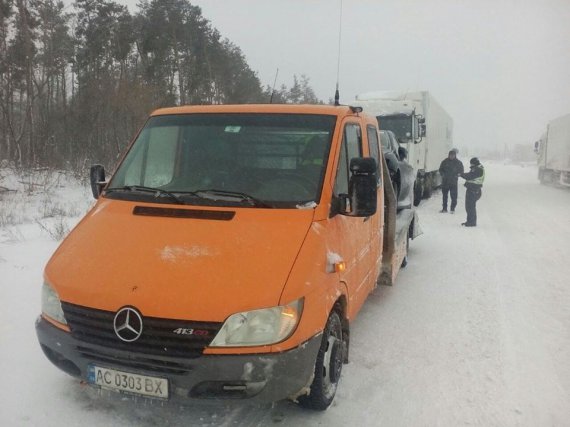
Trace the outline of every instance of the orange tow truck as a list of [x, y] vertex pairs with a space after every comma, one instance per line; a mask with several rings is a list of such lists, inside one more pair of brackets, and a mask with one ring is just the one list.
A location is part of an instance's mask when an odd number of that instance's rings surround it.
[[97, 202], [57, 249], [45, 268], [41, 314], [36, 323], [37, 337], [47, 358], [62, 370], [96, 387], [157, 399], [253, 399], [267, 402], [289, 398], [308, 408], [325, 410], [333, 401], [348, 354], [352, 322], [371, 291], [379, 284], [392, 284], [401, 265], [407, 262], [407, 246], [418, 230], [413, 209], [396, 212], [396, 202], [378, 139], [378, 121], [357, 107], [293, 105], [221, 105], [168, 108], [155, 111], [137, 135], [109, 180], [100, 164], [91, 168], [92, 189]]

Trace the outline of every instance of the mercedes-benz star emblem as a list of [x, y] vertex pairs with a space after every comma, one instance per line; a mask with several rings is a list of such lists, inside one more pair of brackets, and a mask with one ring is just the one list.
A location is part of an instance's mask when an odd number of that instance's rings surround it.
[[124, 307], [117, 312], [114, 318], [114, 330], [116, 334], [122, 341], [129, 342], [135, 341], [141, 336], [143, 329], [143, 323], [141, 315], [134, 308], [128, 307]]

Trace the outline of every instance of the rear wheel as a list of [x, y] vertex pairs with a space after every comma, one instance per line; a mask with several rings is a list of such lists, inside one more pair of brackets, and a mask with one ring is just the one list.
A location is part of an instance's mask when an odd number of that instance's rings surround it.
[[333, 310], [329, 317], [323, 335], [321, 344], [316, 361], [313, 381], [311, 385], [309, 394], [298, 398], [299, 404], [304, 407], [315, 410], [324, 410], [328, 408], [334, 399], [341, 374], [344, 357], [344, 351], [343, 334], [341, 320], [339, 314]]
[[429, 174], [424, 181], [424, 186], [422, 196], [423, 199], [427, 199], [431, 197], [433, 186], [433, 180]]

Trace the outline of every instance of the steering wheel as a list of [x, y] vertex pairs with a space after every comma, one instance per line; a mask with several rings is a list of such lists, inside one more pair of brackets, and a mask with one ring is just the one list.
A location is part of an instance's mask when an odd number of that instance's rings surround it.
[[[286, 181], [290, 183], [296, 180], [295, 185], [302, 186], [307, 190], [312, 190], [316, 187], [316, 183], [310, 179], [302, 175], [292, 172], [281, 172], [277, 174], [275, 180]], [[274, 180], [269, 180], [272, 181]]]
[[285, 191], [291, 195], [287, 197], [296, 197], [309, 198], [314, 197], [314, 192], [315, 184], [309, 179], [303, 176], [293, 173], [280, 173], [275, 178], [271, 179], [264, 183], [259, 192], [259, 197], [263, 199], [263, 194], [273, 194], [276, 192], [281, 192]]

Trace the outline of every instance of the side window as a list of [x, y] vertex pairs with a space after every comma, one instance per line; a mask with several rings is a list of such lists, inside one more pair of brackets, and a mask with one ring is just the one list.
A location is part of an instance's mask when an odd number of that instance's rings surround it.
[[344, 138], [347, 142], [348, 161], [355, 157], [362, 157], [361, 131], [360, 126], [356, 124], [349, 124], [345, 126]]
[[349, 167], [350, 159], [362, 156], [362, 147], [360, 126], [356, 124], [346, 124], [344, 131], [343, 140], [341, 146], [341, 152], [340, 152], [336, 178], [334, 189], [334, 194], [336, 195], [349, 193], [348, 192], [350, 173]]
[[346, 142], [346, 138], [343, 138], [337, 169], [336, 179], [334, 189], [334, 195], [347, 194], [348, 192], [348, 184], [349, 176], [347, 156]]
[[379, 147], [378, 134], [376, 129], [372, 126], [367, 126], [367, 132], [369, 147], [370, 156], [376, 160], [378, 167], [378, 172], [380, 172], [380, 158]]
[[383, 150], [390, 150], [391, 148], [391, 141], [388, 133], [386, 132], [388, 131], [381, 131], [380, 134], [380, 139], [382, 146]]
[[399, 151], [399, 143], [398, 143], [396, 138], [392, 137], [394, 138], [391, 138], [392, 144], [392, 151], [395, 155], [398, 160], [400, 160]]

